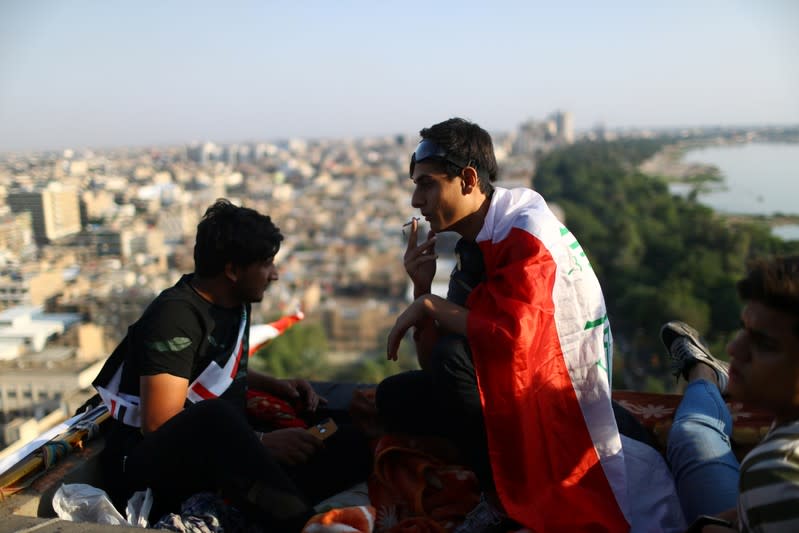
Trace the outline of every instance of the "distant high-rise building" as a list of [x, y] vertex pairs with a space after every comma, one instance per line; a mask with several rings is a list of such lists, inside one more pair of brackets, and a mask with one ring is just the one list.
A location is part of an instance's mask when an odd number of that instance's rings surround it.
[[81, 218], [78, 192], [73, 187], [67, 187], [52, 181], [48, 186], [42, 189], [29, 191], [24, 190], [10, 191], [7, 197], [7, 201], [10, 208], [17, 213], [27, 212], [31, 213], [34, 236], [38, 244], [46, 244], [77, 233], [81, 232]]
[[521, 124], [514, 137], [512, 144], [512, 152], [517, 155], [522, 154], [533, 154], [550, 142], [555, 135], [555, 129], [554, 120], [550, 120], [542, 122], [531, 119]]
[[573, 116], [571, 112], [565, 111], [556, 111], [553, 115], [556, 125], [558, 139], [570, 144], [574, 142], [574, 135]]
[[231, 166], [235, 166], [240, 162], [239, 146], [234, 144], [232, 145], [228, 145], [223, 149], [222, 154], [222, 158], [224, 162]]
[[187, 149], [187, 154], [189, 159], [203, 166], [214, 161], [220, 160], [221, 152], [220, 148], [211, 142], [206, 142], [201, 144], [192, 144]]
[[32, 218], [31, 212], [25, 212], [21, 213], [9, 214], [0, 217], [0, 250], [7, 250], [18, 256], [23, 255], [29, 248], [34, 250], [33, 243]]

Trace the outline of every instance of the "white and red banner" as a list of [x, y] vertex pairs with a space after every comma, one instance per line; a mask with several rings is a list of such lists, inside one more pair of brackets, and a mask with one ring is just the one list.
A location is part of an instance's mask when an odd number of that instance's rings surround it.
[[611, 337], [603, 296], [597, 279], [579, 243], [550, 210], [543, 198], [531, 189], [496, 189], [477, 243], [483, 252], [487, 279], [473, 290], [466, 304], [470, 310], [467, 329], [483, 405], [492, 470], [500, 500], [511, 517], [533, 531], [628, 531], [625, 470], [622, 448], [610, 400]]
[[299, 309], [291, 315], [284, 316], [277, 320], [268, 324], [256, 325], [250, 327], [249, 343], [249, 355], [252, 355], [273, 339], [280, 335], [292, 326], [304, 318], [304, 313]]

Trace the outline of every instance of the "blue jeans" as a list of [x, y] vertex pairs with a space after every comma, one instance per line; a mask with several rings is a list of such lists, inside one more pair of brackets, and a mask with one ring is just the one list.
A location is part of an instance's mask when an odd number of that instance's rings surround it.
[[731, 448], [730, 438], [732, 429], [731, 415], [716, 385], [701, 379], [689, 383], [674, 418], [673, 424], [668, 436], [667, 458], [675, 479], [678, 494], [688, 525], [700, 514], [714, 515], [736, 506], [738, 492], [739, 464]]

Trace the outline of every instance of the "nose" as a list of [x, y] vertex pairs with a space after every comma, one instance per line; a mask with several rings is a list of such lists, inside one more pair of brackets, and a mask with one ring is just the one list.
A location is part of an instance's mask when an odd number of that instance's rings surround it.
[[411, 202], [412, 207], [417, 208], [421, 208], [424, 204], [424, 200], [423, 196], [420, 192], [418, 187], [415, 187], [412, 195]]

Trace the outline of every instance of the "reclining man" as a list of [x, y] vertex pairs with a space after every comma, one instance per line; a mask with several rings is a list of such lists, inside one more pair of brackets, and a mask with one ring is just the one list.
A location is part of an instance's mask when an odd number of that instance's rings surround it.
[[[699, 339], [697, 331], [680, 322], [671, 322], [663, 326], [661, 337], [671, 356], [675, 371], [689, 382], [669, 433], [667, 454], [687, 521], [695, 524], [693, 531], [727, 531], [790, 532], [799, 531], [799, 256], [753, 261], [747, 276], [737, 283], [738, 294], [745, 304], [741, 314], [741, 329], [727, 347], [731, 360], [730, 365], [713, 357]], [[722, 396], [725, 391], [733, 399], [773, 413], [774, 421], [769, 433], [739, 464], [731, 448], [732, 419]], [[715, 520], [706, 515], [717, 515], [721, 520]]]
[[181, 501], [198, 492], [217, 491], [268, 530], [299, 531], [313, 512], [310, 504], [366, 478], [370, 465], [369, 453], [364, 437], [343, 428], [324, 443], [302, 427], [255, 433], [245, 417], [247, 388], [261, 390], [290, 401], [300, 401], [308, 414], [325, 402], [305, 380], [292, 379], [279, 380], [247, 368], [251, 303], [261, 301], [266, 288], [279, 277], [274, 260], [283, 237], [269, 217], [220, 199], [208, 209], [198, 226], [194, 251], [195, 273], [183, 276], [176, 285], [162, 292], [148, 307], [111, 356], [94, 383], [114, 418], [102, 461], [115, 503], [124, 502], [134, 491], [152, 487], [155, 496], [154, 519], [165, 511], [177, 511]]
[[[481, 482], [485, 496], [458, 531], [488, 531], [514, 521], [534, 531], [627, 531], [625, 466], [620, 438], [611, 406], [609, 379], [611, 337], [602, 292], [593, 270], [574, 236], [556, 219], [542, 197], [532, 190], [493, 187], [498, 171], [490, 135], [477, 125], [456, 117], [420, 131], [422, 139], [411, 158], [410, 177], [414, 183], [412, 202], [432, 227], [427, 240], [418, 245], [418, 225], [414, 220], [404, 262], [414, 286], [415, 301], [399, 316], [388, 338], [387, 358], [396, 359], [401, 338], [412, 327], [421, 369], [391, 377], [379, 384], [376, 397], [377, 409], [389, 431], [442, 434], [457, 443]], [[462, 236], [456, 247], [458, 265], [451, 277], [448, 300], [429, 294], [436, 266], [435, 233], [453, 231]]]

